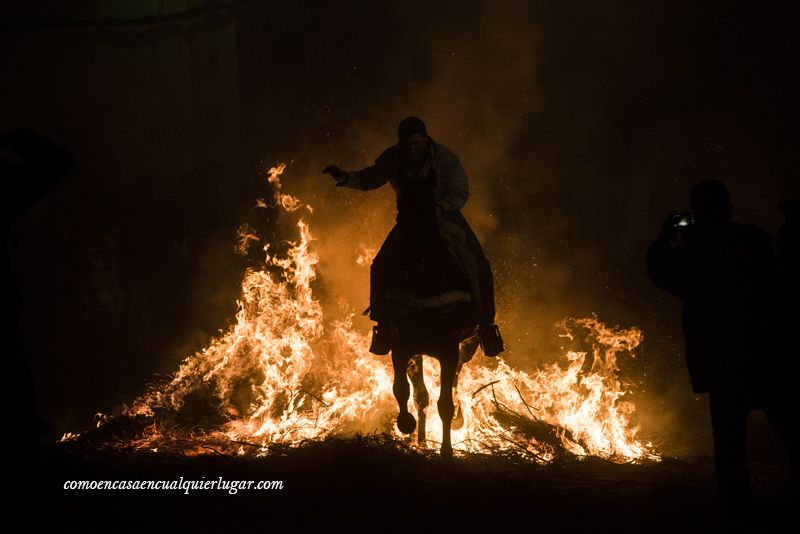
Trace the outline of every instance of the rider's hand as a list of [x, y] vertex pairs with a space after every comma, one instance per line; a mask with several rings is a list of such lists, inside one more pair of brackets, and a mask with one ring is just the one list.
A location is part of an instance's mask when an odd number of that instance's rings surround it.
[[681, 218], [681, 214], [678, 212], [671, 212], [665, 219], [662, 224], [660, 230], [660, 238], [671, 243], [672, 246], [676, 246], [684, 241], [684, 236], [678, 224]]
[[335, 179], [337, 183], [341, 183], [347, 179], [347, 172], [343, 171], [342, 169], [335, 165], [329, 165], [323, 170], [323, 174], [329, 174]]

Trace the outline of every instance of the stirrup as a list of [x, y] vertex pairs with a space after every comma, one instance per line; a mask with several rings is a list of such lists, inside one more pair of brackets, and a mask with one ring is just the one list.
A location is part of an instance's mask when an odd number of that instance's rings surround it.
[[371, 344], [368, 351], [377, 355], [387, 355], [391, 349], [391, 335], [389, 329], [384, 325], [373, 326]]
[[479, 328], [479, 335], [482, 349], [485, 355], [489, 357], [495, 357], [504, 351], [504, 346], [502, 338], [499, 332], [499, 327], [495, 324]]

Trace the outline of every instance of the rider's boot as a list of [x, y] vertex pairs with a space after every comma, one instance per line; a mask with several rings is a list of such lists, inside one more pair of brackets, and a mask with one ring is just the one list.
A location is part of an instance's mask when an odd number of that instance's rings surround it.
[[499, 328], [496, 324], [482, 323], [479, 328], [479, 335], [482, 349], [485, 355], [489, 357], [495, 357], [504, 351], [504, 347], [502, 338], [499, 332]]
[[375, 326], [373, 327], [371, 344], [368, 352], [378, 355], [387, 355], [391, 349], [391, 333], [387, 323], [385, 322], [380, 322]]

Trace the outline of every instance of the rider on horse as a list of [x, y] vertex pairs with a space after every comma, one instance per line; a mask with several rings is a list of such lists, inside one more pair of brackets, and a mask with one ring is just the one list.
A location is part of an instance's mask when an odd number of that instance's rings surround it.
[[[479, 242], [460, 211], [468, 199], [469, 193], [467, 176], [457, 156], [449, 149], [428, 136], [425, 124], [418, 117], [407, 117], [398, 126], [398, 143], [388, 148], [378, 157], [373, 165], [359, 171], [347, 172], [336, 166], [328, 166], [323, 170], [336, 180], [336, 185], [363, 190], [376, 189], [388, 182], [396, 192], [399, 205], [410, 181], [432, 180], [441, 236], [447, 242], [469, 283], [471, 301], [479, 326], [478, 330], [484, 352], [488, 356], [495, 356], [504, 350], [497, 327], [494, 323], [495, 309], [492, 271]], [[392, 307], [387, 295], [387, 283], [400, 255], [404, 254], [400, 233], [395, 225], [373, 261], [371, 269], [370, 318], [379, 323], [374, 329], [370, 351], [376, 354], [386, 354], [390, 349], [389, 323], [392, 319]]]

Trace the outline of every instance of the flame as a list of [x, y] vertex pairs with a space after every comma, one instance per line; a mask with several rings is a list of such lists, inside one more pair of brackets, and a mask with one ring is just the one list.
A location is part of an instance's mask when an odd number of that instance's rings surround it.
[[[263, 267], [245, 271], [235, 322], [226, 333], [195, 354], [186, 358], [168, 382], [153, 386], [126, 409], [125, 415], [144, 418], [149, 422], [133, 446], [156, 450], [184, 431], [175, 421], [191, 419], [193, 413], [215, 414], [218, 419], [207, 423], [202, 439], [214, 443], [213, 450], [242, 455], [251, 450], [261, 455], [274, 443], [292, 444], [331, 435], [358, 432], [388, 432], [403, 440], [392, 424], [398, 409], [392, 393], [392, 369], [387, 359], [367, 353], [368, 338], [352, 326], [352, 313], [327, 321], [312, 289], [319, 260], [313, 246], [314, 239], [307, 223], [300, 217], [296, 220], [297, 238], [282, 255], [273, 254], [266, 245]], [[456, 396], [463, 423], [452, 435], [454, 449], [469, 452], [515, 451], [540, 462], [549, 462], [564, 450], [579, 456], [594, 455], [620, 462], [658, 458], [657, 454], [636, 439], [636, 430], [632, 425], [633, 403], [622, 399], [627, 393], [617, 375], [617, 357], [634, 350], [643, 338], [639, 329], [609, 328], [593, 317], [565, 320], [560, 326], [568, 340], [581, 330], [592, 349], [584, 352], [570, 351], [558, 362], [529, 373], [513, 368], [500, 357], [492, 369], [471, 361], [461, 369]], [[438, 365], [424, 365], [425, 381], [433, 399], [428, 407], [427, 444], [440, 443], [442, 430], [435, 403], [439, 377]], [[299, 208], [299, 199], [281, 192], [280, 176], [286, 168], [284, 164], [269, 169], [268, 180], [273, 187], [275, 204], [292, 213]], [[245, 246], [259, 239], [251, 227], [242, 227], [238, 241]], [[361, 245], [359, 258], [370, 262], [376, 250]]]
[[[301, 201], [293, 195], [285, 194], [281, 192], [282, 185], [279, 178], [286, 168], [286, 163], [280, 163], [277, 167], [273, 167], [268, 170], [268, 183], [272, 184], [274, 191], [275, 202], [285, 210], [291, 212], [295, 211], [301, 208]], [[313, 208], [307, 204], [304, 206], [309, 212], [313, 213]]]
[[57, 441], [60, 443], [66, 442], [73, 441], [77, 440], [80, 436], [81, 435], [77, 433], [67, 432], [62, 435], [62, 437]]
[[260, 241], [260, 238], [255, 230], [249, 224], [245, 223], [237, 229], [237, 242], [234, 248], [234, 253], [241, 255], [247, 255], [250, 245], [254, 242]]
[[371, 264], [378, 251], [376, 247], [369, 246], [362, 243], [358, 245], [357, 253], [356, 264], [362, 267], [369, 267]]

